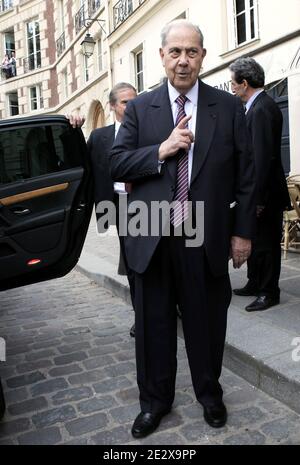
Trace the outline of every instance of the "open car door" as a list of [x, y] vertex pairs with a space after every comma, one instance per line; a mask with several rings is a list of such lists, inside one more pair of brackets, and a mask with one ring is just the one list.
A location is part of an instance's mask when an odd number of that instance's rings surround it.
[[80, 129], [73, 129], [66, 118], [62, 116], [38, 116], [0, 121], [0, 291], [63, 276], [69, 272], [76, 264], [80, 255], [88, 227], [93, 205], [93, 190], [90, 165], [87, 155], [85, 139]]

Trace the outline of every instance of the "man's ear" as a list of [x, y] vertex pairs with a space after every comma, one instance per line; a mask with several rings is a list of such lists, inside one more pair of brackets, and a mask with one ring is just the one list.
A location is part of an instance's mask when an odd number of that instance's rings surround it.
[[165, 66], [164, 59], [164, 52], [162, 48], [160, 48], [159, 51], [162, 62], [162, 65]]
[[207, 49], [205, 48], [203, 48], [202, 56], [203, 58], [204, 59], [207, 53]]
[[248, 81], [245, 79], [243, 79], [242, 83], [244, 84], [247, 89], [249, 86]]

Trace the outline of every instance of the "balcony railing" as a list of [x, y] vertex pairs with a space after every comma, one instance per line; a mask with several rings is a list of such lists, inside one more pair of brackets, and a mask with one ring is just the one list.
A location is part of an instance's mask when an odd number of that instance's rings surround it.
[[120, 0], [114, 5], [113, 10], [113, 16], [114, 30], [131, 15], [136, 8], [142, 4], [145, 0]]
[[101, 3], [101, 1], [99, 0], [88, 0], [88, 17], [91, 18], [100, 7]]
[[64, 31], [58, 39], [57, 38], [56, 45], [57, 57], [58, 57], [62, 54], [66, 47], [65, 38], [65, 33]]
[[113, 8], [114, 28], [115, 28], [121, 23], [125, 21], [133, 12], [133, 0], [119, 0], [119, 1]]
[[80, 9], [78, 11], [75, 16], [75, 28], [76, 34], [84, 27], [85, 23], [85, 5], [82, 5]]
[[13, 0], [0, 0], [0, 13], [8, 10], [13, 8]]
[[26, 73], [32, 70], [37, 69], [41, 67], [41, 52], [37, 52], [36, 54], [33, 54], [28, 57], [23, 59], [24, 73]]

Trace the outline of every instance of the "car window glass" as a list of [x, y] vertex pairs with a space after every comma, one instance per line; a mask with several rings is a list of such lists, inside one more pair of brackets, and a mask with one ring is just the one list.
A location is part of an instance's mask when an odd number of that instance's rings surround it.
[[39, 176], [80, 166], [82, 165], [82, 156], [80, 149], [79, 133], [64, 125], [45, 125], [36, 127], [20, 127], [12, 129], [4, 129], [0, 131], [0, 183], [4, 184], [14, 182]]

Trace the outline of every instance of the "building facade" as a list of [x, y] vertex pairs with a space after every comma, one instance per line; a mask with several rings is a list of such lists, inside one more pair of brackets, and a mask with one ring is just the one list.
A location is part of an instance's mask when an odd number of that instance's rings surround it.
[[[76, 113], [87, 116], [83, 129], [86, 136], [95, 128], [112, 122], [108, 101], [109, 89], [118, 81], [128, 81], [135, 85], [139, 93], [152, 90], [162, 82], [164, 72], [158, 52], [160, 45], [160, 31], [166, 23], [176, 18], [186, 18], [199, 25], [204, 34], [204, 45], [208, 51], [200, 77], [210, 85], [231, 92], [228, 65], [240, 56], [252, 56], [265, 68], [267, 90], [280, 106], [284, 117], [282, 145], [282, 156], [286, 174], [300, 173], [300, 132], [298, 128], [300, 117], [300, 0], [292, 0], [227, 0], [0, 0], [0, 29], [2, 58], [7, 52], [9, 59], [15, 51], [16, 69], [2, 65], [0, 87], [0, 117], [5, 118], [31, 114], [56, 113], [67, 114]], [[93, 39], [95, 48], [89, 59], [83, 54], [81, 45], [88, 32]]]

